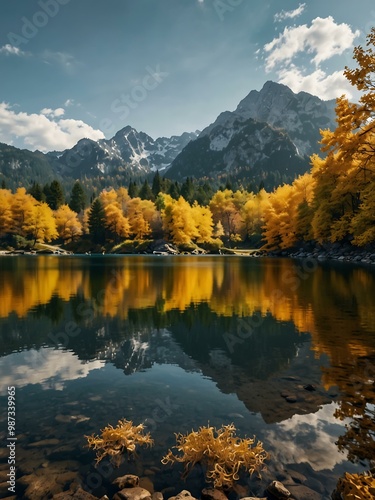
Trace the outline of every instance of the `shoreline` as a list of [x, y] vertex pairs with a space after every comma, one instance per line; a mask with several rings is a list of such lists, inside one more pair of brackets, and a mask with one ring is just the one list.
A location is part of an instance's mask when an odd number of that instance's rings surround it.
[[317, 247], [310, 249], [303, 248], [270, 252], [266, 253], [268, 257], [275, 257], [301, 259], [314, 259], [321, 263], [326, 262], [342, 262], [354, 264], [364, 264], [375, 265], [375, 249], [367, 249], [355, 248], [351, 246], [333, 244], [325, 246]]
[[93, 256], [128, 256], [132, 255], [173, 257], [188, 256], [218, 256], [258, 258], [287, 258], [303, 260], [308, 259], [316, 260], [320, 263], [327, 262], [338, 262], [345, 263], [375, 265], [375, 251], [358, 249], [336, 249], [294, 250], [270, 251], [251, 249], [224, 249], [220, 252], [198, 251], [155, 251], [149, 252], [145, 251], [141, 252], [76, 252], [65, 250], [60, 248], [55, 250], [37, 250], [33, 251], [27, 250], [0, 250], [0, 256], [7, 256], [11, 257], [20, 256]]

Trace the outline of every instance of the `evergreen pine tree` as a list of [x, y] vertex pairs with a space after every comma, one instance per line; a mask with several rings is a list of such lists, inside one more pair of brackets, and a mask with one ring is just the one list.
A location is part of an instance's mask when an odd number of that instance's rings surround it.
[[135, 181], [130, 181], [128, 189], [128, 193], [131, 198], [134, 198], [138, 196], [138, 187]]
[[105, 212], [103, 205], [99, 198], [96, 198], [93, 202], [90, 209], [89, 214], [88, 222], [89, 230], [93, 242], [98, 243], [104, 243], [105, 239], [105, 225], [106, 221]]
[[190, 203], [193, 201], [194, 195], [194, 191], [195, 191], [193, 182], [191, 178], [187, 177], [181, 187], [181, 194], [184, 198], [184, 199]]
[[60, 206], [64, 204], [64, 195], [62, 187], [58, 180], [53, 180], [50, 185], [46, 184], [43, 189], [46, 199], [47, 203], [52, 210], [57, 210]]
[[45, 201], [46, 201], [46, 198], [42, 188], [39, 183], [33, 182], [32, 186], [28, 189], [27, 193], [34, 197], [34, 199], [40, 202]]
[[154, 200], [154, 196], [151, 188], [148, 183], [147, 179], [146, 179], [139, 192], [139, 197], [144, 200]]
[[79, 213], [86, 208], [86, 196], [82, 186], [80, 182], [76, 181], [72, 188], [71, 197], [69, 204], [69, 208], [77, 213]]
[[179, 198], [180, 194], [179, 186], [178, 185], [177, 181], [174, 183], [172, 183], [168, 191], [168, 193], [172, 198], [176, 200]]
[[158, 169], [153, 179], [152, 186], [152, 192], [155, 198], [156, 197], [157, 197], [160, 191], [161, 193], [162, 189], [162, 180], [160, 176]]

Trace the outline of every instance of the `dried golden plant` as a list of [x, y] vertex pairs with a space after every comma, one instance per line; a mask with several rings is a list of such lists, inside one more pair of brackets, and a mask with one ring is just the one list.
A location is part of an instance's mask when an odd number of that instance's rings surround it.
[[206, 478], [208, 482], [213, 482], [214, 488], [230, 488], [239, 478], [240, 469], [246, 470], [250, 475], [256, 471], [259, 475], [264, 466], [264, 461], [270, 457], [265, 451], [261, 442], [255, 443], [255, 439], [246, 438], [242, 439], [235, 435], [236, 429], [233, 423], [217, 429], [213, 427], [200, 427], [198, 431], [193, 431], [186, 435], [176, 434], [176, 449], [183, 455], [174, 455], [170, 449], [162, 460], [162, 464], [180, 462], [185, 464], [184, 478], [186, 477], [195, 464], [200, 463], [206, 467]]
[[355, 474], [345, 473], [343, 477], [339, 479], [336, 489], [332, 495], [333, 500], [341, 498], [348, 500], [369, 500], [375, 498], [375, 468], [374, 470], [360, 474]]
[[88, 447], [96, 450], [96, 463], [98, 464], [105, 456], [109, 456], [112, 463], [116, 466], [120, 466], [124, 452], [134, 453], [137, 445], [144, 446], [153, 445], [153, 441], [149, 433], [143, 435], [144, 425], [142, 424], [134, 426], [132, 421], [127, 421], [126, 419], [118, 420], [118, 425], [114, 428], [111, 424], [101, 430], [101, 435], [97, 435], [85, 436], [88, 442]]

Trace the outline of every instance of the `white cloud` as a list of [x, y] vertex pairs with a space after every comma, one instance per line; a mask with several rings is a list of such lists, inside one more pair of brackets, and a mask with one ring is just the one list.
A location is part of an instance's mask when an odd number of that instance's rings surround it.
[[279, 13], [275, 14], [274, 19], [275, 22], [279, 22], [286, 19], [290, 19], [295, 18], [301, 15], [303, 12], [305, 8], [306, 4], [304, 3], [297, 6], [299, 7], [294, 10], [290, 11], [285, 11], [283, 10]]
[[[337, 465], [346, 460], [346, 456], [339, 451], [335, 442], [340, 434], [346, 429], [342, 426], [350, 420], [345, 418], [344, 422], [338, 422], [333, 416], [334, 412], [336, 408], [336, 404], [332, 403], [324, 406], [318, 412], [306, 415], [295, 415], [289, 419], [277, 425], [275, 430], [268, 431], [266, 440], [271, 443], [274, 450], [273, 454], [273, 458], [276, 462], [283, 463], [310, 463], [314, 470], [318, 471], [326, 469], [331, 470]], [[300, 446], [303, 441], [304, 446]]]
[[328, 74], [321, 69], [317, 69], [310, 74], [304, 75], [300, 69], [293, 65], [292, 65], [287, 68], [284, 68], [279, 71], [279, 83], [285, 84], [296, 93], [304, 91], [317, 96], [324, 100], [334, 99], [339, 96], [346, 94], [349, 99], [352, 97], [352, 92], [353, 88], [345, 77], [342, 71], [336, 71], [331, 74]]
[[4, 54], [8, 56], [12, 55], [19, 56], [24, 56], [27, 54], [21, 50], [17, 47], [13, 46], [9, 44], [3, 45], [5, 46], [0, 47], [0, 54]]
[[[263, 47], [263, 52], [266, 72], [274, 71], [278, 77], [278, 81], [290, 87], [294, 92], [305, 91], [324, 99], [332, 99], [344, 94], [351, 98], [353, 88], [345, 78], [342, 71], [334, 71], [330, 74], [327, 69], [322, 67], [322, 63], [336, 56], [342, 55], [347, 49], [352, 49], [354, 41], [360, 34], [359, 30], [354, 31], [347, 23], [337, 24], [332, 16], [326, 18], [316, 17], [309, 27], [307, 24], [285, 27], [284, 31]], [[300, 4], [299, 9], [303, 9], [305, 4]]]
[[25, 146], [43, 151], [62, 150], [73, 147], [81, 138], [88, 138], [95, 140], [104, 138], [102, 131], [93, 128], [81, 120], [67, 119], [61, 119], [63, 108], [58, 108], [54, 110], [47, 108], [43, 109], [40, 114], [28, 114], [24, 112], [16, 112], [12, 110], [9, 104], [2, 102], [0, 105], [0, 142], [10, 143], [14, 143], [15, 137], [23, 139]]
[[67, 99], [64, 104], [65, 107], [67, 107], [75, 105], [75, 103], [74, 99]]
[[[0, 396], [6, 393], [5, 388], [9, 386], [14, 385], [19, 388], [24, 387], [30, 384], [40, 384], [43, 389], [63, 390], [68, 381], [87, 377], [92, 370], [99, 369], [104, 366], [104, 361], [94, 361], [85, 363], [79, 360], [77, 356], [70, 352], [49, 348], [37, 350], [34, 349], [18, 353], [14, 353], [4, 357], [1, 364], [0, 375], [4, 389], [0, 389]], [[30, 367], [36, 367], [39, 369], [30, 369]]]
[[63, 116], [65, 114], [65, 110], [62, 108], [56, 108], [55, 110], [48, 108], [44, 108], [39, 112], [43, 115], [48, 116], [52, 118], [55, 118]]
[[340, 55], [346, 50], [352, 47], [355, 38], [361, 34], [358, 30], [354, 32], [347, 23], [337, 24], [331, 16], [324, 18], [317, 17], [313, 20], [311, 26], [303, 25], [285, 28], [283, 33], [264, 46], [264, 51], [268, 54], [266, 58], [266, 71], [270, 71], [280, 64], [285, 64], [290, 63], [295, 56], [301, 53], [315, 54], [311, 61], [317, 66], [322, 62], [327, 60], [336, 55]]

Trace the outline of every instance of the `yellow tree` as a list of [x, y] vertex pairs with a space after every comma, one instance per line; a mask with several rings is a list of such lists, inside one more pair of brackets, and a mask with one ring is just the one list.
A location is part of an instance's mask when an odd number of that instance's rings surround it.
[[194, 220], [198, 235], [197, 234], [196, 241], [198, 243], [207, 243], [212, 242], [213, 230], [213, 221], [212, 214], [211, 210], [207, 207], [203, 207], [199, 205], [197, 201], [195, 201], [191, 209], [192, 213], [193, 220]]
[[296, 207], [293, 201], [294, 187], [286, 184], [277, 188], [274, 192], [269, 195], [268, 204], [264, 213], [264, 218], [263, 237], [265, 241], [265, 248], [272, 250], [292, 247], [297, 240], [293, 224], [296, 214]]
[[192, 213], [192, 207], [181, 195], [177, 201], [173, 199], [168, 195], [164, 195], [164, 203], [165, 207], [162, 211], [163, 228], [167, 236], [172, 239], [173, 242], [178, 245], [191, 244], [194, 239], [198, 238], [199, 234]]
[[[137, 239], [142, 239], [146, 236], [149, 236], [151, 233], [151, 226], [149, 221], [145, 215], [146, 210], [149, 209], [149, 204], [146, 205], [142, 202], [146, 201], [149, 202], [149, 200], [142, 200], [138, 197], [130, 199], [127, 205], [127, 212], [129, 220], [131, 234]], [[147, 214], [152, 220], [152, 214]], [[152, 205], [154, 203], [150, 202]]]
[[66, 241], [70, 241], [75, 239], [82, 234], [82, 225], [78, 218], [78, 214], [74, 211], [70, 209], [68, 205], [65, 204], [60, 206], [55, 212], [55, 216], [56, 226], [59, 237]]
[[81, 224], [82, 228], [83, 234], [89, 234], [89, 219], [91, 208], [92, 207], [89, 207], [85, 209], [79, 214], [78, 218]]
[[234, 194], [232, 190], [227, 189], [223, 191], [217, 191], [213, 196], [210, 202], [209, 206], [213, 216], [214, 223], [216, 224], [221, 221], [224, 231], [225, 236], [230, 239], [234, 238], [242, 233], [244, 227], [241, 213], [243, 204], [245, 199], [240, 191], [235, 192]]
[[144, 219], [147, 221], [154, 235], [160, 233], [161, 227], [161, 221], [160, 212], [158, 211], [154, 202], [150, 200], [141, 200], [141, 208]]
[[251, 193], [248, 194], [246, 201], [242, 209], [242, 217], [244, 222], [244, 226], [246, 233], [248, 237], [256, 236], [261, 234], [264, 221], [264, 212], [267, 202], [268, 198], [268, 194], [263, 188], [257, 194]]
[[314, 197], [315, 180], [311, 173], [306, 173], [300, 176], [293, 182], [294, 191], [292, 201], [294, 206], [293, 210], [294, 216], [293, 224], [296, 237], [298, 241], [308, 241], [313, 239], [312, 226], [311, 226], [313, 214], [312, 205]]
[[10, 232], [11, 227], [12, 223], [12, 194], [10, 190], [0, 189], [0, 237]]
[[369, 184], [362, 192], [362, 203], [360, 209], [356, 215], [352, 218], [350, 228], [354, 237], [353, 242], [356, 245], [361, 246], [369, 244], [375, 241], [375, 192], [373, 184]]
[[124, 214], [122, 206], [126, 206], [127, 196], [127, 190], [123, 189], [116, 191], [113, 189], [108, 190], [104, 190], [100, 193], [99, 198], [104, 208], [106, 220], [105, 225], [107, 231], [116, 242], [121, 238], [125, 238], [129, 236], [130, 232], [130, 227], [128, 218]]
[[332, 227], [335, 221], [339, 220], [344, 213], [344, 201], [332, 196], [332, 194], [336, 188], [339, 181], [340, 174], [338, 170], [338, 164], [335, 154], [331, 154], [323, 159], [316, 155], [312, 156], [312, 174], [315, 181], [313, 206], [313, 215], [311, 223], [313, 236], [315, 240], [321, 243], [331, 240]]
[[131, 198], [130, 197], [126, 188], [122, 187], [120, 187], [120, 188], [116, 190], [117, 197], [117, 201], [120, 207], [124, 214], [126, 214], [127, 205]]
[[29, 213], [25, 214], [24, 231], [34, 239], [34, 246], [36, 242], [48, 242], [58, 237], [58, 233], [56, 228], [56, 224], [52, 209], [44, 202], [36, 202]]
[[116, 192], [113, 188], [109, 190], [104, 190], [100, 193], [99, 197], [102, 204], [104, 208], [109, 205], [114, 204], [118, 205], [119, 207], [118, 201], [118, 197]]
[[367, 217], [361, 218], [361, 225], [350, 223], [353, 217], [364, 208], [364, 194], [369, 183], [374, 185], [375, 176], [375, 27], [367, 37], [367, 49], [359, 46], [354, 49], [354, 58], [357, 63], [357, 68], [353, 69], [346, 68], [344, 74], [353, 86], [356, 86], [361, 95], [358, 103], [350, 103], [344, 95], [337, 100], [336, 114], [337, 118], [337, 128], [333, 131], [322, 131], [322, 150], [328, 154], [320, 174], [317, 178], [316, 193], [316, 206], [320, 208], [314, 216], [313, 224], [314, 230], [320, 240], [329, 239], [333, 241], [342, 239], [350, 234], [350, 230], [361, 226], [365, 232], [364, 222], [368, 221], [366, 241], [370, 242], [371, 227], [372, 221]]
[[127, 238], [130, 233], [130, 227], [129, 222], [127, 217], [125, 217], [117, 202], [107, 204], [104, 208], [106, 221], [105, 226], [116, 242], [121, 238]]
[[12, 219], [10, 228], [10, 232], [14, 234], [22, 236], [26, 236], [29, 228], [26, 222], [27, 217], [32, 213], [34, 206], [37, 202], [32, 196], [26, 193], [26, 189], [22, 187], [17, 189], [16, 193], [12, 196], [11, 203]]

